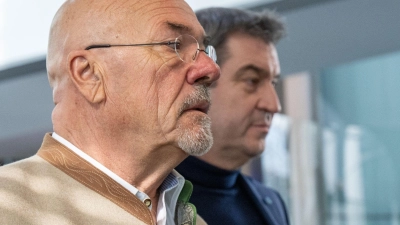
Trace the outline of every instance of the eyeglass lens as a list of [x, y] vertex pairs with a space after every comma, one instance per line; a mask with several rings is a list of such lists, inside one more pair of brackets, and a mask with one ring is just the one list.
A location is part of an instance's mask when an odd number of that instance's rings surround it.
[[[175, 50], [180, 59], [185, 62], [191, 62], [195, 60], [199, 52], [199, 46], [198, 42], [193, 36], [185, 34], [180, 36], [175, 39]], [[216, 55], [215, 50], [212, 46], [208, 46], [205, 50], [206, 54], [215, 62], [216, 62]]]

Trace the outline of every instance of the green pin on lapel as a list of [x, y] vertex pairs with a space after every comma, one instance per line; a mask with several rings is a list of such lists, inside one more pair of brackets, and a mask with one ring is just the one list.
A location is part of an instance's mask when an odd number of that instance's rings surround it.
[[196, 225], [196, 220], [197, 212], [196, 208], [193, 204], [189, 203], [189, 199], [190, 199], [192, 193], [193, 187], [192, 183], [189, 181], [185, 180], [185, 183], [182, 189], [178, 198], [176, 210], [176, 214], [175, 219], [177, 220], [175, 224], [184, 225]]

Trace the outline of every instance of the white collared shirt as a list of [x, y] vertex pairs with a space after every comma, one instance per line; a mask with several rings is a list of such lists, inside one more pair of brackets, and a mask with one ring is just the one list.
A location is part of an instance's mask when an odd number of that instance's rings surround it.
[[[160, 193], [157, 210], [157, 225], [174, 225], [175, 210], [178, 197], [183, 187], [185, 181], [183, 177], [177, 172], [173, 170], [162, 183], [159, 189]], [[128, 190], [137, 197], [143, 202], [148, 199], [150, 199], [150, 197], [136, 188], [94, 159], [65, 139], [54, 132], [53, 131], [52, 137], [59, 142], [71, 150], [79, 156], [106, 174], [111, 178]], [[152, 205], [150, 205], [149, 208], [151, 210]]]

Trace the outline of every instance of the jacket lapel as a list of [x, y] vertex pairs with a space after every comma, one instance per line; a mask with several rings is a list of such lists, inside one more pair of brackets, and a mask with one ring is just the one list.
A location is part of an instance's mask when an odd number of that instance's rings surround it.
[[262, 214], [264, 219], [266, 220], [269, 225], [285, 225], [287, 224], [279, 214], [278, 210], [282, 207], [280, 202], [276, 202], [277, 198], [276, 194], [271, 191], [267, 189], [263, 190], [259, 190], [248, 178], [240, 174], [239, 178], [244, 185], [245, 189], [252, 198], [256, 205], [260, 210]]

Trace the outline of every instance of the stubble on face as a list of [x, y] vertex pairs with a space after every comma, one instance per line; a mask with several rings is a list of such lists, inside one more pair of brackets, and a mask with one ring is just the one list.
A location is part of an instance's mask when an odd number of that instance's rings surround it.
[[[184, 124], [180, 123], [178, 126], [179, 133], [178, 136], [178, 145], [182, 150], [190, 155], [197, 156], [201, 156], [209, 151], [213, 143], [213, 137], [211, 131], [211, 120], [209, 116], [205, 114], [203, 115], [198, 114], [190, 116], [193, 118], [190, 118], [192, 122], [189, 124]], [[179, 117], [187, 109], [196, 104], [205, 101], [210, 103], [210, 96], [209, 89], [204, 85], [199, 86], [195, 86], [195, 91], [185, 99], [183, 104], [179, 111]]]

